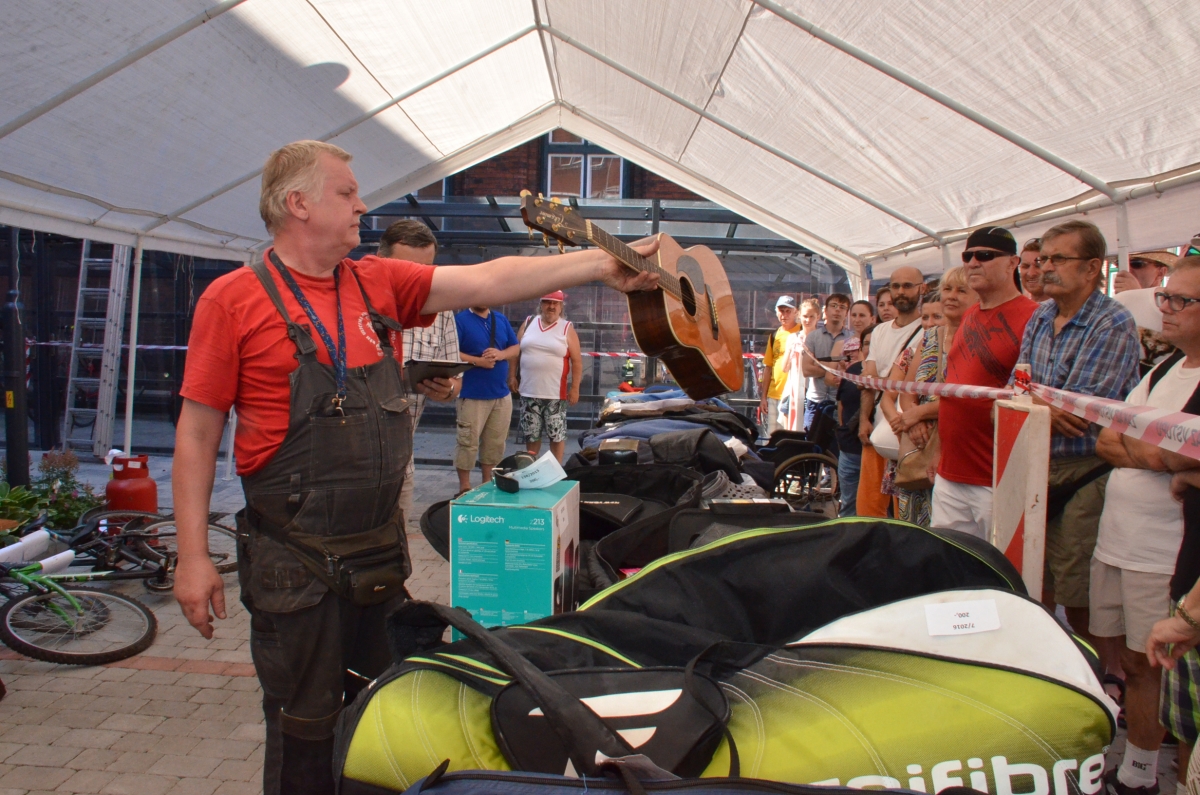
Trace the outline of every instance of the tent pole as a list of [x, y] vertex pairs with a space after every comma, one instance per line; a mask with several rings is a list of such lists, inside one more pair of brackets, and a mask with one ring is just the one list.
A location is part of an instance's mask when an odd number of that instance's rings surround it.
[[953, 267], [950, 251], [948, 242], [941, 245], [941, 250], [943, 269], [943, 273]]
[[1118, 270], [1126, 273], [1129, 269], [1130, 234], [1127, 205], [1124, 201], [1115, 205], [1117, 236]]
[[135, 369], [136, 364], [143, 254], [143, 238], [138, 236], [134, 256], [133, 289], [129, 333], [129, 350], [127, 364], [124, 434], [124, 453], [127, 457], [132, 454], [131, 447], [132, 437]]

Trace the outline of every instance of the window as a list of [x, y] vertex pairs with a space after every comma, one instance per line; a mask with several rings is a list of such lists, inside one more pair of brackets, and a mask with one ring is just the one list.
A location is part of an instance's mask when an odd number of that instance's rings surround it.
[[584, 188], [583, 171], [582, 165], [584, 160], [584, 156], [578, 155], [557, 155], [551, 154], [549, 158], [549, 195], [556, 196], [582, 197]]
[[550, 133], [547, 144], [547, 194], [553, 196], [583, 198], [621, 198], [623, 186], [623, 160], [600, 147], [558, 128]]

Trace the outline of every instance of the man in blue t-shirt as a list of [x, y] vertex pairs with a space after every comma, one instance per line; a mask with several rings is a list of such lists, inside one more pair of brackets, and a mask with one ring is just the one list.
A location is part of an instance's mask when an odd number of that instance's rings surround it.
[[519, 343], [510, 323], [505, 316], [486, 307], [473, 307], [456, 313], [455, 319], [459, 342], [459, 354], [462, 360], [476, 366], [462, 375], [462, 387], [457, 402], [457, 433], [454, 463], [458, 473], [460, 494], [470, 490], [470, 474], [478, 457], [482, 467], [482, 482], [489, 482], [493, 468], [504, 456], [512, 409], [511, 394], [507, 385], [508, 361], [519, 354]]

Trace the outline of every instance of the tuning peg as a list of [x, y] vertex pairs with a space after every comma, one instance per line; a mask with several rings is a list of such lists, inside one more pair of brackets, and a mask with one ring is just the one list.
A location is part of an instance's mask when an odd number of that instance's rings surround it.
[[531, 242], [533, 239], [533, 231], [532, 227], [527, 229], [528, 233], [529, 239]]
[[550, 200], [551, 205], [556, 207], [561, 205], [561, 200], [557, 197], [552, 197]]
[[558, 244], [558, 249], [560, 254], [564, 254], [565, 252], [564, 244], [560, 241]]
[[542, 235], [544, 247], [549, 248], [549, 241], [548, 236], [544, 233]]
[[544, 196], [540, 191], [538, 194], [538, 199], [540, 200], [544, 200], [545, 197]]
[[530, 191], [527, 189], [522, 189], [519, 194], [522, 198], [525, 197], [532, 195]]

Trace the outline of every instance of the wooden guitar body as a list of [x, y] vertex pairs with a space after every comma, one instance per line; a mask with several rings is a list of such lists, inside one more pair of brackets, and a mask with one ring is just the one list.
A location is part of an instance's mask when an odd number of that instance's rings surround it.
[[[698, 400], [740, 390], [743, 384], [744, 368], [738, 319], [730, 285], [720, 260], [711, 250], [701, 245], [684, 250], [669, 236], [659, 234], [659, 252], [652, 257], [662, 270], [680, 279], [681, 298], [662, 290], [627, 293], [632, 329], [639, 348], [649, 356], [659, 356], [688, 396]], [[705, 305], [714, 311], [718, 322], [714, 326]]]
[[631, 327], [638, 345], [646, 355], [660, 358], [688, 397], [699, 400], [741, 390], [744, 374], [739, 324], [730, 284], [719, 258], [707, 247], [697, 246], [684, 250], [670, 235], [658, 234], [659, 250], [648, 259], [586, 218], [570, 205], [522, 191], [521, 214], [528, 228], [542, 232], [548, 246], [550, 238], [557, 240], [561, 251], [564, 245], [594, 244], [634, 271], [655, 273], [659, 278], [657, 290], [627, 293]]

